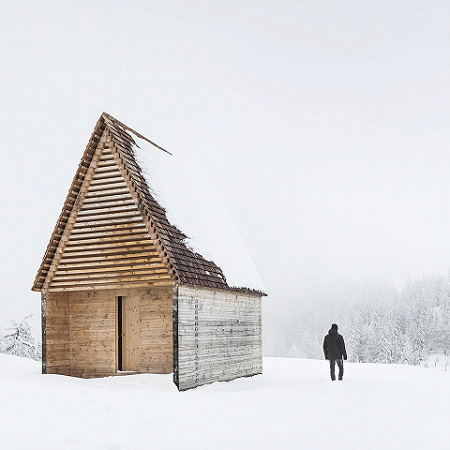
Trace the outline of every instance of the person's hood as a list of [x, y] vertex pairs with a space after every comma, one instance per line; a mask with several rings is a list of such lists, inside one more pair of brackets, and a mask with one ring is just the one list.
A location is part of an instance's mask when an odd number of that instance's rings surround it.
[[330, 335], [334, 335], [338, 334], [338, 330], [334, 329], [336, 328], [331, 328], [328, 333]]

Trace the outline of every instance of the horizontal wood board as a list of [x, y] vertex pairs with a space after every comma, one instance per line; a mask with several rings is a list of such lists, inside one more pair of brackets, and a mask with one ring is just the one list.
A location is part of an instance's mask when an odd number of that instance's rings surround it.
[[183, 285], [178, 287], [177, 302], [177, 332], [176, 341], [177, 355], [175, 359], [176, 382], [180, 390], [186, 390], [201, 385], [217, 381], [229, 381], [239, 377], [250, 376], [262, 373], [262, 335], [261, 312], [261, 296], [215, 289], [200, 288]]

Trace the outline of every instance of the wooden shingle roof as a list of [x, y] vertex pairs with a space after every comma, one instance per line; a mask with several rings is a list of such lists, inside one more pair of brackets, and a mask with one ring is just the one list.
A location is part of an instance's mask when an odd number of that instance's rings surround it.
[[259, 294], [264, 294], [259, 290], [253, 289], [249, 286], [229, 286], [222, 270], [218, 265], [192, 250], [186, 244], [186, 235], [169, 221], [165, 210], [151, 193], [147, 182], [135, 155], [136, 142], [133, 135], [150, 143], [161, 151], [165, 150], [111, 116], [104, 112], [98, 120], [79, 165], [60, 216], [53, 232], [45, 254], [34, 283], [32, 290], [38, 291], [43, 289], [59, 244], [62, 237], [72, 210], [76, 204], [82, 184], [90, 165], [101, 136], [106, 132], [110, 138], [114, 149], [118, 154], [123, 169], [131, 181], [139, 202], [140, 211], [149, 219], [163, 258], [176, 281], [182, 284], [196, 285], [212, 288], [229, 289]]

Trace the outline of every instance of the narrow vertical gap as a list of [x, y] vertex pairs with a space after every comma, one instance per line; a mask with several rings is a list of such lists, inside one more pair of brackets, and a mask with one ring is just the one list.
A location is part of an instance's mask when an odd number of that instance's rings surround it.
[[123, 320], [122, 322], [123, 315], [122, 311], [123, 307], [123, 297], [119, 295], [118, 300], [118, 305], [117, 312], [118, 316], [117, 320], [118, 328], [117, 333], [118, 331], [118, 370], [121, 371], [123, 370], [122, 357], [122, 351], [123, 347], [122, 338], [122, 330]]

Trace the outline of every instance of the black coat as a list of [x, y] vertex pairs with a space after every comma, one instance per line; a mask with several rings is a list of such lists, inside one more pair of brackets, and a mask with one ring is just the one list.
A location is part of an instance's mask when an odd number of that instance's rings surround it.
[[325, 336], [323, 346], [324, 354], [326, 360], [335, 359], [347, 359], [347, 355], [344, 341], [343, 337], [338, 333], [336, 329], [333, 328], [329, 330], [329, 334]]

